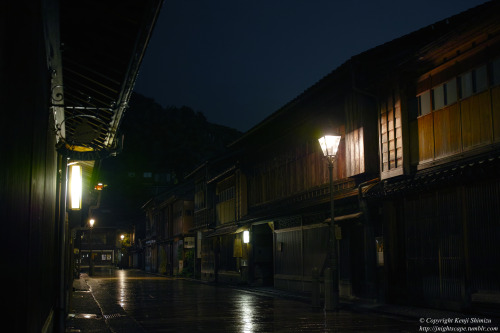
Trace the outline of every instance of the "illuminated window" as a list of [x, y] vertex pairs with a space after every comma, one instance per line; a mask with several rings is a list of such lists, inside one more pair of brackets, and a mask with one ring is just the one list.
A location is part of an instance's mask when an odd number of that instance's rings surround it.
[[401, 105], [399, 101], [399, 93], [396, 91], [392, 91], [385, 99], [381, 99], [380, 104], [380, 139], [382, 155], [382, 171], [385, 172], [402, 167], [403, 153], [401, 110]]
[[459, 77], [461, 90], [460, 88], [460, 96], [461, 98], [465, 98], [469, 97], [473, 94], [472, 73], [473, 72], [469, 72], [464, 74]]
[[447, 82], [432, 89], [432, 98], [433, 110], [438, 110], [448, 105], [454, 104], [457, 100], [457, 87], [456, 78], [455, 78]]
[[487, 72], [487, 68], [486, 65], [485, 65], [478, 68], [473, 71], [473, 76], [474, 92], [477, 93], [484, 91], [488, 88]]
[[430, 90], [428, 90], [417, 97], [418, 99], [418, 111], [419, 116], [422, 116], [427, 114], [430, 113], [431, 109], [431, 101]]
[[437, 110], [442, 108], [446, 105], [445, 98], [445, 89], [444, 84], [443, 84], [432, 89], [432, 94], [433, 110]]
[[456, 78], [453, 79], [444, 84], [445, 88], [445, 91], [446, 105], [450, 105], [456, 102], [457, 102], [458, 98], [457, 89], [457, 82]]
[[484, 65], [464, 74], [459, 77], [460, 85], [460, 96], [462, 99], [467, 98], [471, 96], [475, 93], [479, 93], [487, 89], [488, 85], [487, 67], [488, 66]]

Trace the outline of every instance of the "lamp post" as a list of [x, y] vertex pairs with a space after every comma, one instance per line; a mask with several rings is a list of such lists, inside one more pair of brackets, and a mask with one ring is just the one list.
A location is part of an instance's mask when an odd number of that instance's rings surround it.
[[122, 234], [120, 236], [121, 241], [120, 245], [121, 245], [120, 249], [119, 268], [123, 268], [124, 267], [123, 256], [124, 243], [123, 243], [125, 236], [126, 235]]
[[90, 219], [89, 222], [90, 229], [89, 242], [90, 253], [89, 264], [89, 275], [92, 276], [93, 274], [93, 264], [92, 245], [92, 232], [95, 221], [94, 219]]
[[118, 265], [120, 269], [124, 269], [129, 267], [130, 263], [130, 257], [128, 252], [128, 248], [130, 245], [130, 234], [126, 233], [128, 234], [121, 234], [120, 237], [121, 243], [120, 241], [119, 256], [119, 260]]
[[325, 311], [337, 310], [339, 306], [339, 291], [338, 268], [338, 262], [337, 241], [335, 235], [334, 212], [333, 178], [333, 164], [336, 157], [341, 136], [326, 135], [318, 139], [324, 155], [328, 159], [329, 175], [330, 205], [330, 211], [331, 219], [329, 229], [328, 258], [329, 269], [328, 274], [325, 271]]

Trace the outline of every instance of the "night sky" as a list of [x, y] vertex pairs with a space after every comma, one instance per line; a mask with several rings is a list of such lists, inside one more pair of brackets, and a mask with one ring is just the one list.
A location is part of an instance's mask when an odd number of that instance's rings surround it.
[[197, 112], [202, 112], [210, 122], [228, 126], [244, 132], [253, 127], [346, 61], [352, 56], [486, 2], [482, 0], [427, 0], [417, 1], [395, 0], [348, 0], [342, 1], [328, 0], [212, 0], [165, 0], [137, 79], [135, 91], [153, 99], [163, 106], [189, 106]]

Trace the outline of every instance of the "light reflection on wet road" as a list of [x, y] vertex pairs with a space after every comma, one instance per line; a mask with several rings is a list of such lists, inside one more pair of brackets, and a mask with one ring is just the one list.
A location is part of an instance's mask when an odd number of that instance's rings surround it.
[[192, 332], [196, 331], [213, 332], [245, 332], [249, 333], [264, 332], [416, 332], [419, 324], [398, 318], [371, 313], [359, 313], [343, 310], [336, 312], [313, 312], [309, 303], [277, 297], [266, 296], [230, 287], [208, 285], [200, 282], [150, 275], [138, 270], [120, 270], [110, 269], [96, 273], [89, 283], [92, 287], [95, 296], [102, 308], [104, 316], [116, 312], [118, 306], [148, 332]]

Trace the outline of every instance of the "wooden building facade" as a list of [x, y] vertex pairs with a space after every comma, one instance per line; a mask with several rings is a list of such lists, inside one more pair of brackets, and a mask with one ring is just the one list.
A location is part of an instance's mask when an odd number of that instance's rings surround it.
[[229, 152], [204, 163], [186, 177], [194, 182], [194, 226], [191, 231], [196, 234], [196, 276], [203, 280], [210, 281], [223, 281], [231, 283], [241, 283], [241, 269], [245, 264], [243, 255], [245, 247], [242, 242], [241, 231], [237, 223], [246, 212], [246, 179], [238, 168], [233, 154]]
[[339, 273], [341, 295], [348, 297], [356, 295], [368, 297], [373, 291], [367, 285], [366, 276], [372, 275], [375, 268], [375, 257], [354, 257], [353, 254], [362, 253], [368, 245], [367, 230], [372, 228], [364, 223], [359, 191], [362, 183], [377, 178], [376, 121], [375, 115], [376, 105], [374, 98], [356, 93], [350, 84], [352, 74], [349, 62], [305, 92], [234, 144], [233, 148], [245, 151], [240, 156], [240, 166], [247, 179], [248, 213], [238, 222], [249, 229], [252, 240], [250, 253], [248, 283], [271, 284], [280, 289], [310, 293], [313, 269], [317, 267], [322, 278], [327, 263], [330, 196], [328, 166], [319, 146], [318, 139], [322, 134], [334, 132], [342, 136], [333, 174], [333, 193], [335, 200], [335, 219], [337, 223], [340, 262]]
[[500, 298], [500, 222], [499, 217], [500, 185], [500, 25], [498, 21], [500, 10], [499, 2], [490, 2], [434, 25], [435, 30], [447, 30], [445, 34], [432, 40], [413, 58], [393, 69], [379, 92], [380, 97], [379, 112], [380, 174], [385, 184], [372, 196], [382, 198], [382, 212], [384, 223], [386, 292], [389, 301], [459, 309], [481, 306], [489, 302], [497, 303]]
[[192, 276], [195, 270], [195, 235], [192, 231], [194, 218], [193, 183], [184, 183], [154, 197], [144, 204], [142, 208], [146, 214], [145, 227], [145, 236], [141, 241], [141, 253], [143, 254], [144, 270], [169, 275], [187, 275]]

